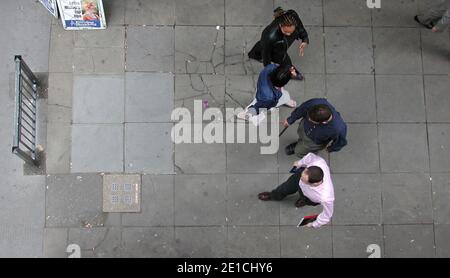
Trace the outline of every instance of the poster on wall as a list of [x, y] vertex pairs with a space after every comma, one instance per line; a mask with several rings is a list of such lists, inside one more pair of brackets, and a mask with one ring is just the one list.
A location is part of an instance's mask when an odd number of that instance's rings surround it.
[[39, 1], [54, 17], [58, 18], [58, 11], [57, 4], [57, 0], [39, 0]]
[[65, 30], [87, 30], [106, 29], [106, 23], [103, 5], [102, 0], [58, 0], [58, 4], [62, 22]]

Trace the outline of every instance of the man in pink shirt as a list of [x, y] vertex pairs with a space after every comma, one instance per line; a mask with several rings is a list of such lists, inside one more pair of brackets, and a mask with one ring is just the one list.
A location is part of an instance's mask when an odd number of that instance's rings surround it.
[[308, 224], [307, 226], [317, 228], [328, 223], [330, 221], [333, 214], [334, 204], [334, 191], [329, 168], [325, 160], [319, 156], [312, 153], [309, 153], [298, 161], [294, 162], [294, 166], [298, 169], [288, 180], [270, 192], [263, 192], [258, 194], [258, 198], [264, 201], [273, 200], [278, 201], [283, 199], [287, 196], [299, 192], [300, 198], [295, 202], [296, 207], [302, 207], [306, 205], [315, 206], [320, 204], [323, 206], [323, 210], [314, 222]]

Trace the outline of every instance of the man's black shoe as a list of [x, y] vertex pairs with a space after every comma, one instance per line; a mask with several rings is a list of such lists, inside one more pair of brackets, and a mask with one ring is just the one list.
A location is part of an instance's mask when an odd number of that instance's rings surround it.
[[291, 144], [287, 146], [286, 145], [285, 151], [286, 155], [293, 155], [295, 152], [295, 148], [297, 144], [297, 142], [295, 142]]

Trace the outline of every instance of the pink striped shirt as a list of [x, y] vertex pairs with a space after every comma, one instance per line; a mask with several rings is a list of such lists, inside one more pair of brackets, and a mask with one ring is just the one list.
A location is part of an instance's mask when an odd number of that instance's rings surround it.
[[316, 203], [320, 203], [323, 207], [323, 211], [319, 214], [316, 220], [312, 224], [314, 228], [318, 228], [323, 225], [327, 224], [330, 221], [333, 214], [334, 206], [334, 190], [329, 168], [325, 160], [321, 157], [312, 153], [309, 153], [300, 160], [296, 162], [297, 166], [306, 165], [306, 167], [315, 166], [320, 167], [323, 171], [324, 175], [323, 182], [317, 186], [313, 186], [305, 184], [300, 178], [299, 185], [304, 195], [312, 201]]

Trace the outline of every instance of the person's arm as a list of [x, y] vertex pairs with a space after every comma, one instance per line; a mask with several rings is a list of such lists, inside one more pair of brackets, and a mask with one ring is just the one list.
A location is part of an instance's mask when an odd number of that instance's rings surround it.
[[298, 18], [298, 22], [297, 26], [299, 33], [299, 39], [303, 42], [308, 44], [308, 46], [310, 42], [308, 34], [300, 18]]
[[303, 167], [301, 166], [306, 166], [310, 164], [314, 157], [313, 157], [312, 153], [308, 153], [308, 154], [304, 156], [301, 160], [296, 161], [294, 165], [298, 168]]
[[262, 58], [264, 67], [265, 66], [269, 65], [272, 61], [271, 53], [272, 51], [272, 42], [268, 36], [268, 35], [263, 33], [261, 41], [262, 53]]
[[312, 227], [314, 228], [318, 228], [330, 222], [331, 218], [333, 214], [334, 208], [334, 201], [330, 201], [322, 203], [323, 209], [323, 211], [318, 215], [317, 219], [313, 222], [312, 223]]
[[291, 125], [299, 119], [305, 117], [307, 113], [307, 109], [311, 106], [311, 100], [301, 104], [300, 106], [295, 109], [287, 119], [288, 124]]
[[336, 152], [340, 150], [345, 146], [347, 145], [346, 134], [346, 132], [344, 131], [337, 135], [337, 136], [334, 140], [333, 138], [331, 145], [327, 148], [328, 152]]

